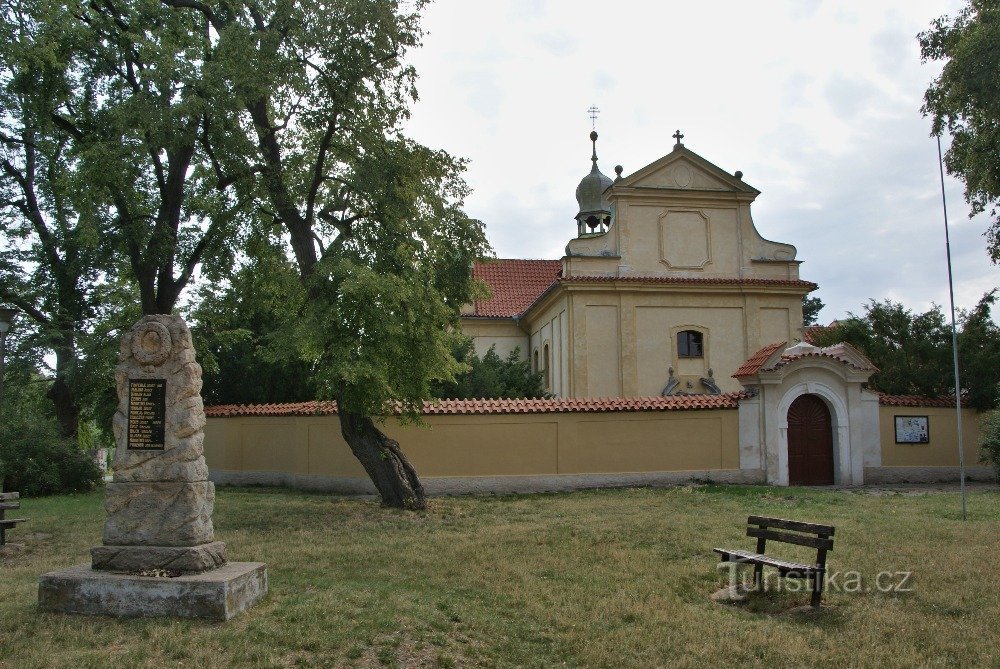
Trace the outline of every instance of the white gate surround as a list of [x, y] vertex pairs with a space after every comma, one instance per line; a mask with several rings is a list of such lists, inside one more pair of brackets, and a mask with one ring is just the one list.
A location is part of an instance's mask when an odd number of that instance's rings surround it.
[[784, 345], [772, 345], [754, 357], [768, 356], [755, 368], [744, 366], [736, 376], [747, 389], [759, 393], [755, 398], [740, 403], [741, 449], [741, 469], [762, 469], [768, 483], [785, 486], [789, 485], [788, 462], [788, 410], [798, 397], [809, 394], [819, 397], [830, 410], [833, 434], [834, 480], [836, 485], [859, 485], [864, 483], [864, 467], [877, 467], [882, 463], [879, 430], [878, 396], [862, 387], [876, 368], [857, 350], [844, 343], [821, 349], [803, 342], [784, 350]]

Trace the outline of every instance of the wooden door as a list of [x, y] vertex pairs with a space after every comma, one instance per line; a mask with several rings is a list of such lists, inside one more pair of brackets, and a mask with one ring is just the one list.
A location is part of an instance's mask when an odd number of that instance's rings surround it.
[[818, 396], [806, 394], [793, 401], [788, 413], [788, 464], [790, 485], [832, 485], [834, 480], [833, 444], [831, 415], [825, 403]]

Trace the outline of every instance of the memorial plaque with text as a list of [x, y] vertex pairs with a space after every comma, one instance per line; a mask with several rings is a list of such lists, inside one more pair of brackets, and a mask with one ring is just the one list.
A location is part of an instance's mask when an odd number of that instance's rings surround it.
[[166, 379], [129, 379], [129, 390], [127, 448], [131, 450], [163, 450], [165, 446], [166, 388]]

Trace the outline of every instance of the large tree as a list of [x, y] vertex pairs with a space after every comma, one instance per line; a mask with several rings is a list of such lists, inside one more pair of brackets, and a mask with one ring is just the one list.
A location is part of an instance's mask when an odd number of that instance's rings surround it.
[[933, 118], [932, 134], [939, 135], [947, 131], [953, 141], [944, 158], [948, 171], [965, 181], [965, 196], [973, 215], [989, 210], [992, 220], [986, 234], [989, 252], [994, 262], [1000, 262], [1000, 218], [997, 213], [1000, 202], [1000, 5], [994, 0], [971, 0], [954, 19], [945, 16], [933, 21], [931, 29], [918, 35], [923, 61], [944, 61], [944, 66], [941, 73], [927, 89], [922, 111]]
[[101, 1], [32, 0], [33, 14], [45, 27], [36, 38], [37, 48], [63, 51], [47, 68], [48, 85], [42, 103], [54, 126], [69, 138], [69, 152], [78, 164], [80, 180], [86, 185], [86, 196], [77, 202], [79, 216], [106, 230], [118, 247], [105, 249], [109, 260], [121, 258], [135, 284], [144, 314], [170, 314], [201, 263], [210, 260], [229, 265], [237, 222], [245, 220], [252, 200], [253, 174], [240, 169], [228, 170], [224, 157], [231, 136], [231, 109], [224, 104], [211, 62], [212, 46], [201, 21], [151, 0]]
[[385, 504], [416, 509], [425, 508], [424, 492], [416, 473], [397, 443], [385, 435], [372, 419], [397, 404], [409, 415], [417, 414], [434, 378], [448, 378], [459, 368], [450, 352], [457, 336], [458, 307], [474, 298], [471, 263], [489, 251], [481, 223], [468, 219], [460, 208], [467, 189], [460, 176], [464, 163], [406, 138], [400, 130], [415, 96], [415, 72], [402, 61], [406, 50], [419, 44], [419, 3], [402, 3], [389, 0], [355, 0], [209, 4], [184, 0], [162, 0], [182, 12], [202, 17], [208, 34], [218, 36], [212, 59], [229, 84], [226, 96], [243, 106], [240, 126], [246, 136], [245, 168], [260, 170], [263, 198], [273, 218], [286, 229], [307, 299], [299, 335], [315, 362], [321, 391], [337, 399], [342, 434], [376, 486]]
[[[81, 385], [88, 385], [81, 370], [81, 337], [105, 319], [134, 314], [119, 301], [108, 301], [127, 292], [117, 278], [130, 277], [144, 314], [170, 313], [201, 263], [211, 259], [226, 267], [232, 252], [234, 224], [252, 214], [253, 174], [227, 170], [215, 153], [226, 150], [229, 116], [214, 93], [211, 67], [200, 21], [151, 1], [101, 2], [21, 0], [2, 4], [0, 92], [0, 224], [5, 243], [0, 263], [0, 299], [20, 307], [44, 336], [40, 343], [55, 352], [55, 377], [50, 391], [64, 434], [74, 434], [79, 417]], [[114, 348], [92, 341], [88, 349], [99, 357], [113, 355]], [[86, 360], [88, 368], [105, 368], [101, 360]]]
[[320, 392], [337, 399], [343, 435], [388, 505], [422, 509], [425, 502], [419, 479], [397, 443], [381, 433], [372, 417], [397, 409], [415, 418], [435, 378], [449, 378], [460, 368], [452, 356], [459, 307], [474, 297], [471, 262], [489, 252], [482, 226], [460, 210], [466, 190], [460, 160], [407, 139], [400, 130], [415, 96], [413, 70], [402, 62], [406, 50], [420, 42], [419, 11], [424, 4], [382, 0], [203, 2], [196, 0], [31, 0], [33, 16], [46, 27], [46, 48], [67, 53], [51, 62], [52, 85], [44, 102], [53, 126], [69, 138], [69, 151], [87, 188], [77, 215], [109, 232], [137, 286], [144, 313], [169, 313], [201, 262], [227, 268], [237, 221], [281, 226], [288, 238], [305, 298], [298, 320], [284, 333], [314, 367]]
[[46, 25], [37, 14], [38, 6], [4, 2], [0, 16], [0, 239], [0, 301], [17, 306], [29, 322], [21, 324], [35, 334], [30, 340], [39, 348], [54, 352], [54, 376], [48, 390], [63, 437], [74, 437], [81, 413], [78, 388], [79, 339], [98, 308], [102, 258], [102, 231], [76, 214], [83, 191], [78, 177], [79, 163], [71, 154], [71, 138], [53, 119], [49, 102], [60, 82], [52, 75], [52, 63], [66, 60], [69, 45], [45, 39]]

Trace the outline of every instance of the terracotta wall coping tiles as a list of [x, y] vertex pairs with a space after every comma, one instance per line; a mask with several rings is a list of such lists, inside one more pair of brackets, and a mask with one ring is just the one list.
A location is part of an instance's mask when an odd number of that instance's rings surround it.
[[[950, 396], [931, 398], [912, 395], [892, 395], [879, 393], [879, 405], [884, 406], [907, 407], [955, 407], [955, 396]], [[963, 406], [963, 409], [968, 407]]]
[[[423, 415], [522, 414], [584, 412], [624, 412], [737, 409], [739, 400], [750, 396], [746, 393], [727, 393], [718, 395], [677, 395], [665, 397], [611, 398], [577, 399], [570, 398], [552, 399], [489, 399], [445, 400], [424, 403]], [[206, 417], [329, 415], [337, 414], [336, 401], [311, 401], [298, 403], [243, 405], [218, 405], [205, 407]]]

